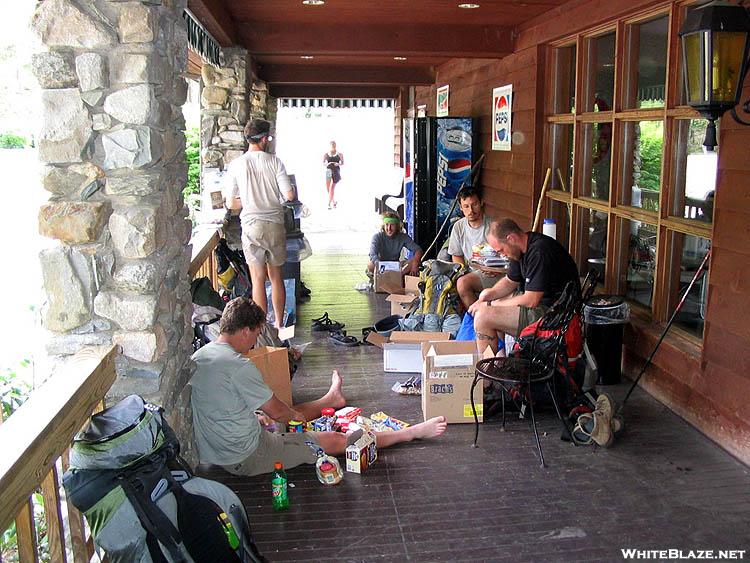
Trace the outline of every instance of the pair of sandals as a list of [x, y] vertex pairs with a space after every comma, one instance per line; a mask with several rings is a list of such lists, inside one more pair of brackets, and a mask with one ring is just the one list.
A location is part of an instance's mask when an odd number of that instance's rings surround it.
[[312, 320], [311, 325], [311, 330], [314, 332], [334, 332], [341, 331], [345, 326], [345, 324], [336, 321], [330, 318], [326, 311], [321, 317]]

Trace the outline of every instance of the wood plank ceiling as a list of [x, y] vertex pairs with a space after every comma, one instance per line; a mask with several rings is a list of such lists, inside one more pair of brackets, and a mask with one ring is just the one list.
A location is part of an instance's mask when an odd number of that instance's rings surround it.
[[327, 0], [318, 5], [305, 5], [302, 0], [188, 0], [188, 8], [224, 48], [237, 46], [246, 48], [252, 55], [259, 77], [269, 83], [272, 95], [279, 97], [394, 97], [398, 87], [413, 85], [432, 85], [435, 80], [435, 67], [453, 57], [480, 58], [500, 58], [513, 51], [514, 27], [566, 2], [568, 0], [474, 0], [480, 7], [473, 9], [459, 9], [459, 0]]

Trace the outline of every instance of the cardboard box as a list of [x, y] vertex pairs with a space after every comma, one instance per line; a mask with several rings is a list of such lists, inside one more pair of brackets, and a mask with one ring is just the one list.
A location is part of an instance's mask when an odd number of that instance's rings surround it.
[[384, 371], [389, 372], [406, 372], [421, 373], [423, 364], [422, 343], [433, 341], [449, 341], [450, 333], [446, 332], [394, 331], [388, 339], [375, 332], [371, 332], [367, 337], [367, 341], [383, 349]]
[[415, 310], [419, 303], [420, 291], [418, 285], [420, 277], [408, 275], [404, 277], [404, 288], [398, 293], [391, 293], [386, 299], [391, 305], [391, 314], [396, 315], [405, 316]]
[[403, 291], [404, 286], [404, 282], [400, 267], [399, 261], [383, 261], [375, 264], [374, 277], [373, 284], [375, 293], [398, 293]]
[[353, 443], [347, 446], [345, 451], [346, 459], [346, 471], [361, 474], [375, 462], [377, 458], [377, 448], [374, 434], [368, 431], [364, 431], [361, 437]]
[[246, 355], [253, 362], [260, 372], [265, 382], [272, 391], [276, 397], [288, 405], [292, 406], [291, 381], [287, 348], [270, 347], [262, 346], [249, 351]]
[[[422, 352], [424, 360], [422, 378], [422, 409], [425, 420], [442, 414], [448, 423], [474, 423], [471, 401], [471, 388], [475, 373], [475, 366], [479, 358], [474, 341], [450, 341], [448, 342], [430, 342], [422, 344]], [[474, 390], [474, 400], [479, 421], [483, 421], [483, 385], [481, 379]]]

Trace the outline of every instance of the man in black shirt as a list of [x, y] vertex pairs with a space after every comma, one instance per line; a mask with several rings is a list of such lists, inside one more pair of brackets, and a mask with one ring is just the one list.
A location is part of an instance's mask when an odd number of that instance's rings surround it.
[[517, 336], [521, 329], [539, 319], [560, 295], [569, 281], [574, 281], [580, 293], [580, 283], [576, 264], [566, 249], [553, 238], [534, 232], [524, 232], [512, 219], [505, 219], [491, 223], [487, 239], [492, 248], [510, 259], [507, 274], [492, 287], [482, 291], [477, 301], [468, 310], [473, 314], [477, 341], [480, 350], [489, 345], [497, 353], [499, 340], [507, 333]]

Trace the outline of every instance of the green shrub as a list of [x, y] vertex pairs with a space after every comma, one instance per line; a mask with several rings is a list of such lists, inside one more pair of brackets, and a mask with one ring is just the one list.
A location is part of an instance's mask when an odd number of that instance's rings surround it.
[[192, 128], [185, 131], [186, 141], [186, 157], [188, 164], [188, 179], [183, 191], [183, 196], [186, 201], [190, 201], [188, 196], [194, 194], [200, 194], [200, 133], [198, 128]]
[[24, 148], [28, 144], [27, 139], [23, 137], [12, 133], [2, 133], [0, 136], [0, 148], [12, 149], [17, 148]]

